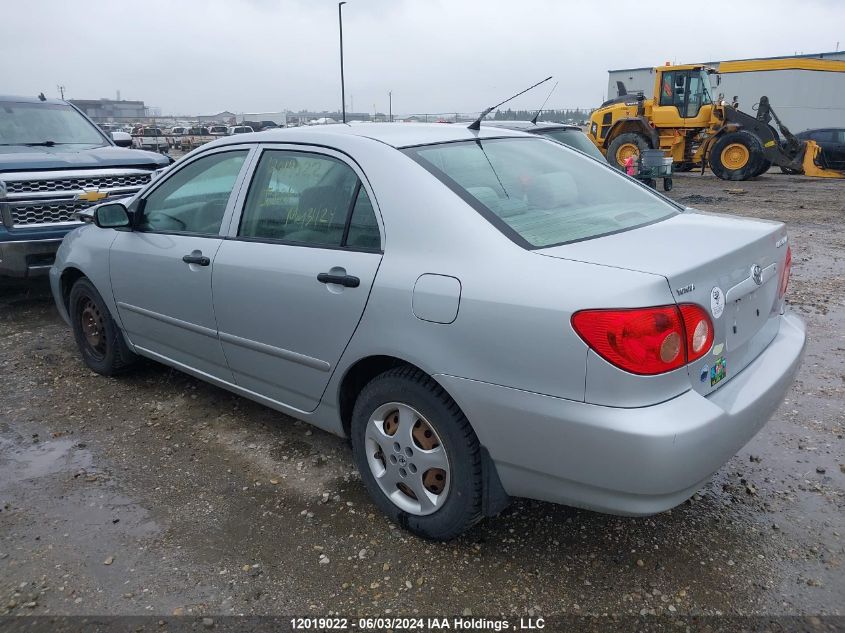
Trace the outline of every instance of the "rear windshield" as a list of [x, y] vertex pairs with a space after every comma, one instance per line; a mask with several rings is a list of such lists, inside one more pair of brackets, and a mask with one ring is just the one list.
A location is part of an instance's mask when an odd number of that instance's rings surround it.
[[478, 140], [408, 148], [404, 151], [459, 195], [514, 241], [528, 248], [540, 248], [593, 238], [634, 228], [666, 219], [680, 212], [676, 207], [610, 167], [598, 163], [557, 143], [538, 138], [509, 138]]
[[580, 130], [567, 129], [540, 131], [539, 135], [547, 137], [579, 150], [603, 162], [606, 160], [594, 143]]

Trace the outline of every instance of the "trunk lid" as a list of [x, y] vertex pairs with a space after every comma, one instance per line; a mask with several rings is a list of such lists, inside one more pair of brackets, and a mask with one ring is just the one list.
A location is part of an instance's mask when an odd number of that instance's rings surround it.
[[687, 366], [691, 385], [698, 393], [707, 394], [723, 385], [757, 357], [776, 335], [783, 301], [778, 297], [781, 271], [784, 266], [787, 248], [786, 228], [782, 223], [687, 211], [669, 219], [644, 227], [585, 241], [533, 251], [541, 255], [568, 259], [661, 275], [666, 279], [676, 303], [700, 304], [710, 316], [714, 327], [714, 342], [710, 352]]

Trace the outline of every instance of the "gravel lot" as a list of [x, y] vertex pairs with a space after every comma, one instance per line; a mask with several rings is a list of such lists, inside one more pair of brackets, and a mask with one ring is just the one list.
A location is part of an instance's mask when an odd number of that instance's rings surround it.
[[96, 376], [82, 365], [69, 332], [54, 310], [46, 282], [2, 283], [0, 293], [0, 614], [385, 614], [551, 615], [556, 614], [845, 614], [843, 561], [845, 336], [845, 183], [786, 176], [773, 172], [753, 182], [728, 183], [697, 174], [678, 174], [671, 197], [700, 209], [783, 220], [789, 224], [794, 260], [789, 300], [808, 323], [810, 338], [803, 367], [786, 401], [768, 425], [690, 501], [669, 512], [647, 518], [619, 518], [537, 502], [517, 501], [496, 519], [486, 520], [456, 542], [435, 545], [409, 536], [382, 517], [368, 499], [354, 470], [347, 442], [152, 362], [117, 380]]

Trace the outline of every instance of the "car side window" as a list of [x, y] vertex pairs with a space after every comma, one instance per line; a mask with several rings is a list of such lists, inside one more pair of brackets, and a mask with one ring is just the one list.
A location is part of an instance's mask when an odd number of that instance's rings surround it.
[[369, 250], [381, 250], [380, 232], [371, 200], [364, 187], [359, 187], [358, 194], [351, 217], [345, 245], [354, 248], [359, 248]]
[[199, 159], [181, 169], [155, 189], [145, 200], [142, 214], [135, 228], [142, 231], [190, 233], [206, 235], [214, 235], [219, 233], [227, 204], [236, 180], [248, 154], [248, 149], [211, 154]]
[[239, 229], [239, 237], [273, 240], [319, 246], [338, 247], [342, 245], [348, 217], [359, 188], [359, 179], [353, 170], [343, 162], [331, 157], [301, 152], [278, 150], [266, 150], [261, 157], [246, 199]]

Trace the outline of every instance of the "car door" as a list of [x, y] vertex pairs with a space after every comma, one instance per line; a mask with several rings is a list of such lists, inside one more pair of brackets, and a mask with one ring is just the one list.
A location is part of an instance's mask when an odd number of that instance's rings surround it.
[[136, 202], [133, 231], [119, 232], [110, 249], [110, 272], [113, 291], [122, 325], [131, 342], [149, 355], [180, 364], [213, 377], [233, 382], [218, 338], [211, 293], [213, 259], [222, 241], [221, 233], [228, 223], [250, 149], [244, 145], [204, 153], [167, 175]]
[[359, 169], [342, 156], [328, 150], [310, 151], [265, 147], [257, 161], [248, 191], [244, 192], [241, 216], [233, 219], [229, 238], [222, 243], [214, 264], [213, 293], [220, 340], [238, 385], [277, 402], [302, 411], [315, 410], [333, 370], [359, 322], [382, 257], [380, 225], [371, 195]]

